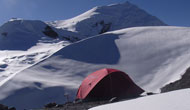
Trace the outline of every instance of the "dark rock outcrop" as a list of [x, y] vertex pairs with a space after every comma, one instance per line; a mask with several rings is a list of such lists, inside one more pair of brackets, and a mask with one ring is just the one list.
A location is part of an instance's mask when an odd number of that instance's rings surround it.
[[8, 106], [7, 106], [0, 104], [0, 110], [8, 110]]
[[1, 104], [0, 105], [0, 110], [16, 110], [16, 108], [14, 107], [9, 108], [8, 106]]
[[57, 38], [58, 36], [58, 35], [50, 26], [46, 26], [44, 31], [42, 32], [47, 36], [48, 36], [52, 38]]
[[52, 103], [48, 103], [50, 104], [45, 105], [45, 108], [52, 108], [57, 106], [58, 105], [54, 102]]
[[112, 23], [104, 23], [104, 21], [102, 21], [101, 20], [100, 25], [102, 25], [102, 28], [100, 32], [98, 33], [101, 34], [107, 32], [110, 30], [111, 26]]
[[95, 101], [93, 102], [79, 102], [75, 103], [74, 101], [74, 103], [68, 102], [70, 103], [66, 103], [62, 105], [58, 105], [51, 107], [45, 107], [45, 109], [43, 110], [88, 110], [90, 108], [100, 105], [110, 103], [107, 101]]
[[184, 74], [184, 76], [183, 74], [181, 79], [167, 85], [162, 88], [161, 89], [162, 94], [163, 92], [167, 92], [175, 90], [183, 89], [188, 88], [190, 88], [190, 68], [188, 68]]
[[7, 32], [3, 32], [2, 34], [1, 32], [1, 35], [6, 37], [8, 34]]

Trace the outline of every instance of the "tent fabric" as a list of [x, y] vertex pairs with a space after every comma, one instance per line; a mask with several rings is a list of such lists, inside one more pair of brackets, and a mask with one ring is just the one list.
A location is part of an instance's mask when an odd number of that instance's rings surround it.
[[83, 81], [78, 90], [77, 94], [76, 99], [83, 99], [100, 98], [104, 98], [121, 97], [130, 97], [137, 96], [143, 92], [144, 92], [144, 90], [137, 86], [126, 73], [123, 72], [115, 69], [105, 68], [100, 70], [99, 70], [88, 75]]

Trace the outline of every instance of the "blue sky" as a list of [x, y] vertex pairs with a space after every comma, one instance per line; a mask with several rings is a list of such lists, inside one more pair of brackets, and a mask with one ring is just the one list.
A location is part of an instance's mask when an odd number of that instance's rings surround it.
[[155, 16], [156, 16], [166, 23], [170, 25], [179, 26], [186, 26], [190, 27], [190, 9], [189, 4], [190, 6], [190, 0], [0, 0], [0, 25], [7, 21], [11, 18], [15, 17], [18, 18], [30, 19], [47, 21], [60, 20], [71, 18], [80, 14], [96, 6], [101, 6], [116, 3], [122, 3], [126, 1], [129, 1], [134, 4], [143, 9], [149, 13]]

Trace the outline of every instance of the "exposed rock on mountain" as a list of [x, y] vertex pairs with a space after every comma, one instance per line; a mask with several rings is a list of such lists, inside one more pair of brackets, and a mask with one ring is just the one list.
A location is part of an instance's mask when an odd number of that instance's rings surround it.
[[162, 88], [161, 87], [161, 92], [167, 92], [175, 90], [183, 89], [188, 88], [190, 88], [190, 69], [189, 67], [183, 75], [182, 75], [181, 79], [178, 80], [174, 82], [170, 83]]

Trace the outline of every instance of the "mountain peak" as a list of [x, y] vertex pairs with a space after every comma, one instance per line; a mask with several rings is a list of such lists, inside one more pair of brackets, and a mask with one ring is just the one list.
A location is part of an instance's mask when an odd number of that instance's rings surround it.
[[126, 3], [112, 4], [113, 5], [95, 7], [88, 11], [82, 14], [71, 19], [65, 20], [55, 21], [49, 24], [51, 24], [55, 26], [55, 27], [65, 29], [71, 31], [77, 32], [86, 37], [93, 36], [95, 35], [104, 33], [104, 32], [117, 30], [131, 27], [146, 26], [166, 26], [166, 24], [157, 18], [149, 14], [145, 11], [139, 8], [135, 5], [134, 5], [129, 2], [124, 2]]
[[121, 7], [126, 7], [135, 6], [135, 5], [130, 3], [130, 2], [127, 1], [123, 3], [116, 3], [104, 6], [98, 6], [99, 8], [106, 7], [113, 7], [111, 8], [116, 7], [118, 7], [116, 8]]
[[12, 18], [9, 20], [9, 22], [14, 21], [20, 20], [19, 21], [24, 19], [20, 18]]

